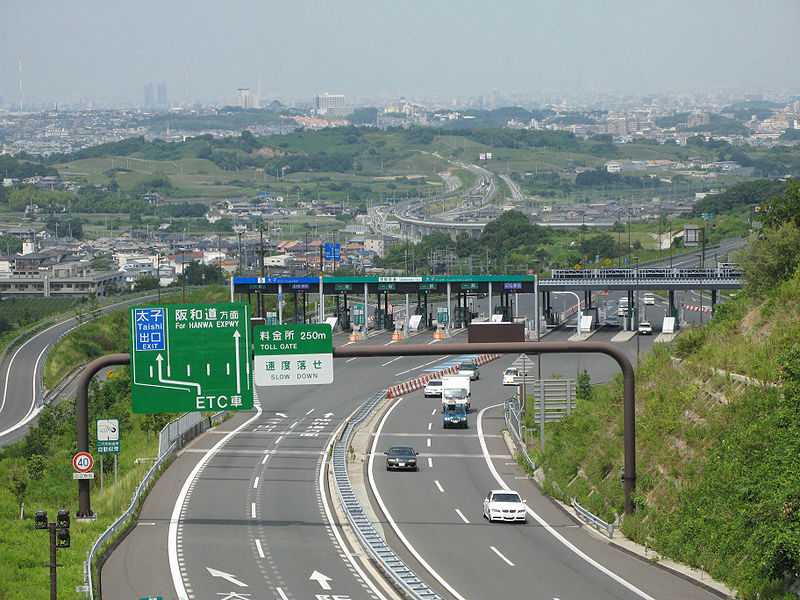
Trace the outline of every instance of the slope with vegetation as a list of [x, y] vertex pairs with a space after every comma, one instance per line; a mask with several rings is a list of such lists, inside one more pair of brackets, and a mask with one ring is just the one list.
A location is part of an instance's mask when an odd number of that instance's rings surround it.
[[[622, 532], [660, 554], [699, 568], [738, 590], [744, 599], [797, 598], [789, 589], [800, 573], [800, 332], [800, 182], [791, 182], [786, 192], [772, 201], [764, 227], [737, 259], [747, 276], [747, 287], [734, 299], [719, 306], [707, 326], [683, 331], [671, 348], [658, 343], [638, 368], [636, 396], [637, 483], [634, 515], [621, 520]], [[619, 380], [583, 395], [573, 416], [548, 429], [546, 451], [537, 453], [537, 464], [542, 464], [544, 490], [565, 501], [573, 497], [605, 519], [612, 520], [623, 513], [624, 501], [619, 475], [622, 464], [622, 384]], [[747, 375], [747, 381], [730, 374]]]

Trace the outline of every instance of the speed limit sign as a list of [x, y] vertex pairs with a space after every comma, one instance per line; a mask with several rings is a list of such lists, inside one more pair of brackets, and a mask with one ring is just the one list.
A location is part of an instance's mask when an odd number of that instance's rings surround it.
[[93, 459], [91, 455], [87, 452], [78, 452], [73, 458], [73, 466], [76, 471], [82, 473], [90, 472], [93, 467]]

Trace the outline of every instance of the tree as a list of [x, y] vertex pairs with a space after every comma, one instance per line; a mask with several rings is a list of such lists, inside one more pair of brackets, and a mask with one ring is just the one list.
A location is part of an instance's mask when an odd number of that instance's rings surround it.
[[747, 283], [748, 292], [758, 295], [764, 294], [775, 288], [779, 283], [788, 279], [795, 273], [800, 263], [800, 229], [794, 221], [788, 221], [775, 228], [771, 227], [764, 227], [759, 234], [751, 236], [748, 245], [736, 255], [735, 259], [742, 269], [743, 276]]
[[792, 180], [786, 189], [783, 194], [774, 198], [769, 204], [766, 212], [761, 219], [762, 224], [766, 227], [777, 227], [781, 224], [789, 221], [793, 222], [796, 226], [800, 227], [800, 180]]
[[159, 279], [152, 275], [140, 275], [136, 277], [134, 283], [133, 292], [137, 292], [154, 289], [157, 289], [159, 285]]
[[20, 519], [23, 519], [24, 515], [23, 510], [24, 502], [30, 483], [30, 476], [24, 463], [17, 461], [13, 461], [10, 466], [8, 474], [9, 480], [9, 490], [16, 501], [20, 509]]

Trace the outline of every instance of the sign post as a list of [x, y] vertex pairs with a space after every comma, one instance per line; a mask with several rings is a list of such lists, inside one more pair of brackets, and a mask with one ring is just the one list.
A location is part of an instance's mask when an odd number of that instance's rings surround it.
[[101, 500], [103, 496], [104, 482], [103, 457], [105, 453], [113, 453], [114, 457], [114, 485], [116, 491], [117, 483], [117, 456], [120, 450], [120, 428], [118, 419], [98, 419], [96, 422], [96, 448], [100, 456]]
[[136, 307], [130, 308], [131, 344], [131, 387], [132, 407], [133, 413], [189, 412], [207, 410], [244, 410], [253, 408], [253, 394], [251, 373], [250, 324], [249, 306], [244, 303], [211, 303], [207, 304]]
[[263, 386], [325, 384], [333, 382], [333, 357], [332, 330], [330, 324], [319, 324], [303, 325], [294, 324], [290, 325], [254, 327], [254, 381], [256, 385]]

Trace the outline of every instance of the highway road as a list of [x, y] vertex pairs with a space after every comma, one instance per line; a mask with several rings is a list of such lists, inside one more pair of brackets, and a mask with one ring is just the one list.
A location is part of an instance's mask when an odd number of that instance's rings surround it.
[[[79, 324], [73, 316], [66, 316], [58, 320], [8, 352], [0, 365], [0, 447], [11, 444], [23, 438], [41, 410], [44, 390], [41, 381], [47, 349], [56, 341]], [[121, 300], [102, 308], [102, 312], [128, 305], [139, 303], [154, 296], [140, 296], [133, 299]]]
[[[101, 572], [105, 597], [236, 598], [381, 598], [385, 594], [360, 571], [361, 559], [340, 540], [342, 529], [330, 526], [331, 501], [321, 481], [331, 435], [347, 416], [375, 391], [422, 374], [448, 357], [397, 357], [335, 360], [335, 382], [329, 386], [257, 387], [260, 410], [238, 414], [218, 430], [207, 433], [178, 458], [154, 487], [132, 532], [113, 553]], [[504, 426], [498, 406], [510, 391], [499, 385], [501, 371], [516, 357], [508, 356], [482, 367], [482, 379], [474, 383], [471, 427], [466, 431], [441, 430], [439, 399], [423, 399], [420, 391], [406, 397], [390, 412], [378, 438], [376, 463], [371, 469], [377, 491], [387, 508], [384, 528], [401, 553], [414, 560], [398, 539], [405, 537], [437, 575], [418, 564], [422, 576], [449, 598], [523, 597], [550, 598], [704, 598], [700, 591], [666, 572], [651, 568], [588, 535], [538, 492], [515, 468], [498, 433]], [[492, 468], [514, 487], [521, 487], [531, 506], [553, 529], [531, 520], [526, 526], [487, 525], [480, 519], [480, 503], [487, 490], [498, 486]], [[556, 370], [569, 376], [582, 365], [608, 380], [617, 370], [616, 364], [603, 355], [543, 358], [543, 371]], [[383, 450], [394, 442], [412, 443], [423, 453], [420, 473], [384, 473], [381, 461]], [[430, 332], [397, 343], [432, 343]], [[370, 338], [369, 345], [391, 344], [388, 333]], [[566, 338], [572, 332], [559, 330], [552, 339]], [[477, 434], [484, 430], [485, 453]], [[450, 342], [466, 339], [462, 332]], [[334, 343], [347, 343], [340, 334]]]

